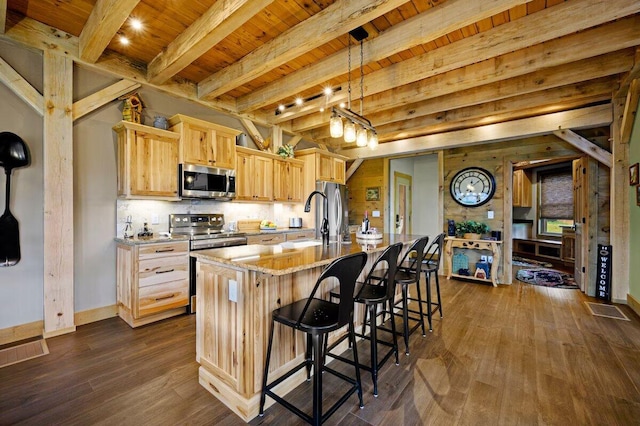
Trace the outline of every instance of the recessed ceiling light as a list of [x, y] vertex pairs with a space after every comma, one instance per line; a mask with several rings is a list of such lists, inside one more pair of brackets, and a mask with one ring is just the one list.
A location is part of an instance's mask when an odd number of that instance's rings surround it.
[[302, 98], [299, 97], [295, 99], [295, 104], [299, 106], [303, 104], [303, 102], [304, 102]]
[[342, 101], [339, 105], [340, 108], [345, 108], [346, 106], [347, 105], [343, 102]]
[[285, 106], [282, 104], [281, 103], [278, 107], [278, 108], [280, 111], [284, 111], [285, 110]]
[[324, 107], [320, 107], [319, 111], [322, 112], [326, 111], [325, 110], [325, 108]]
[[328, 86], [324, 88], [323, 93], [327, 96], [328, 96], [332, 95], [333, 91], [334, 90], [330, 87]]
[[124, 36], [120, 36], [119, 40], [122, 45], [127, 45], [129, 44], [129, 40], [128, 38]]
[[141, 30], [143, 27], [142, 23], [139, 19], [135, 18], [131, 18], [130, 21], [130, 26], [136, 30]]

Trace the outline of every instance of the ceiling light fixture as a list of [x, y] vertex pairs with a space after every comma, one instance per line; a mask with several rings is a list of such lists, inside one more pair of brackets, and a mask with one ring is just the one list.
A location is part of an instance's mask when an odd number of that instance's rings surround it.
[[143, 27], [142, 23], [139, 19], [135, 18], [131, 18], [130, 23], [131, 27], [136, 30], [141, 30]]
[[120, 36], [119, 41], [122, 45], [128, 45], [129, 43], [129, 42], [128, 38], [124, 36]]
[[[375, 149], [378, 144], [378, 139], [376, 129], [368, 119], [363, 116], [364, 81], [363, 62], [363, 41], [368, 35], [367, 31], [361, 26], [349, 32], [348, 59], [348, 93], [346, 109], [343, 102], [337, 107], [332, 107], [332, 114], [330, 120], [330, 134], [332, 138], [344, 137], [344, 141], [348, 143], [356, 142], [357, 146], [363, 147], [368, 145], [371, 149]], [[360, 112], [359, 114], [351, 110], [351, 40], [350, 36], [360, 42]], [[343, 117], [345, 122], [343, 127]]]

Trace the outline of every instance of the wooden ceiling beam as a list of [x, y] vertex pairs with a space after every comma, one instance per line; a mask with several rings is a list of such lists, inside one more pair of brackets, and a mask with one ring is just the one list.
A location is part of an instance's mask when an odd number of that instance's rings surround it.
[[109, 86], [73, 103], [72, 115], [74, 121], [79, 118], [95, 110], [119, 97], [136, 89], [142, 86], [141, 84], [125, 80], [120, 80], [120, 81]]
[[[476, 2], [465, 0], [449, 0], [444, 3], [397, 24], [381, 34], [363, 44], [363, 63], [369, 63], [381, 60], [416, 46], [438, 38], [457, 30], [526, 2], [526, 0], [500, 0]], [[285, 98], [289, 98], [308, 88], [325, 83], [332, 78], [346, 74], [348, 70], [348, 49], [344, 49], [309, 66], [305, 67], [238, 99], [238, 111], [248, 111], [264, 107]]]
[[[415, 101], [416, 97], [429, 98], [445, 95], [491, 83], [530, 74], [535, 72], [542, 76], [546, 74], [544, 70], [580, 61], [592, 60], [587, 70], [600, 67], [597, 62], [605, 57], [596, 57], [640, 44], [640, 16], [628, 18], [606, 25], [519, 50], [425, 79], [412, 84], [398, 87], [367, 97], [364, 103], [366, 116], [368, 111], [377, 111], [403, 107]], [[292, 123], [292, 131], [300, 132], [302, 128], [308, 128], [326, 123], [328, 118], [323, 119], [317, 112], [315, 117], [295, 119]], [[631, 51], [620, 53], [625, 56], [622, 60], [632, 66]], [[585, 70], [576, 68], [570, 72], [580, 74]]]
[[518, 139], [551, 133], [559, 129], [570, 129], [591, 128], [609, 125], [612, 121], [612, 104], [601, 105], [549, 114], [528, 118], [438, 134], [406, 139], [380, 144], [375, 151], [367, 147], [348, 149], [341, 149], [337, 152], [351, 159], [363, 159], [385, 157], [425, 152]]
[[249, 135], [255, 144], [260, 150], [264, 151], [266, 148], [264, 142], [265, 142], [264, 138], [259, 131], [255, 125], [252, 121], [241, 117], [240, 121], [247, 131]]
[[297, 25], [286, 31], [278, 37], [264, 44], [233, 64], [201, 81], [198, 86], [199, 98], [211, 98], [221, 95], [311, 50], [335, 39], [337, 35], [342, 35], [404, 4], [407, 0], [352, 0], [347, 2], [343, 1], [336, 2]]
[[83, 60], [90, 63], [96, 62], [127, 19], [140, 0], [97, 0], [79, 37], [79, 57]]
[[161, 84], [178, 73], [248, 21], [256, 14], [273, 2], [275, 0], [231, 0], [229, 1], [218, 1], [212, 6], [153, 59], [148, 65], [147, 80], [155, 84]]
[[635, 61], [633, 66], [622, 81], [618, 90], [614, 95], [613, 98], [626, 97], [631, 83], [634, 80], [640, 78], [640, 46], [636, 47], [635, 56]]
[[[234, 100], [227, 97], [210, 101], [198, 99], [196, 84], [176, 77], [161, 85], [152, 84], [146, 80], [146, 71], [144, 65], [133, 63], [121, 55], [110, 52], [105, 52], [97, 63], [89, 63], [78, 57], [78, 38], [52, 27], [22, 16], [9, 12], [10, 28], [0, 38], [14, 42], [41, 51], [50, 51], [73, 59], [78, 65], [114, 76], [134, 81], [174, 96], [192, 101], [208, 108], [238, 117], [249, 119], [261, 124], [268, 125], [265, 115], [258, 112], [250, 114], [237, 114]], [[283, 128], [288, 129], [286, 123]]]
[[[423, 83], [434, 88], [429, 95], [425, 95], [425, 100], [421, 102], [396, 106], [394, 102], [388, 102], [394, 106], [388, 110], [381, 102], [372, 109], [377, 113], [367, 115], [368, 119], [377, 127], [394, 122], [413, 119], [418, 117], [450, 110], [513, 97], [574, 84], [580, 86], [581, 82], [623, 73], [633, 65], [633, 48], [620, 51], [544, 69], [515, 77], [457, 91], [450, 85], [440, 83], [457, 79], [462, 89], [468, 85], [463, 79], [462, 75], [474, 75], [484, 69], [482, 64], [471, 65], [462, 70], [456, 70], [445, 76], [432, 78], [431, 84]], [[292, 130], [296, 132], [307, 132], [313, 128], [326, 127], [328, 122], [328, 114], [315, 114], [292, 121]], [[506, 57], [502, 62], [507, 69], [517, 69], [516, 64], [509, 64]], [[495, 78], [509, 77], [510, 74], [499, 73]], [[374, 101], [365, 99], [366, 106]]]
[[[498, 76], [503, 72], [515, 72], [503, 65], [502, 56], [515, 61], [517, 56], [526, 53], [534, 54], [537, 60], [521, 56], [516, 63], [520, 65], [520, 74], [614, 51], [640, 45], [640, 15], [633, 16], [591, 29], [586, 28], [640, 11], [640, 2], [632, 0], [622, 0], [619, 8], [612, 8], [596, 0], [586, 0], [579, 2], [567, 2], [517, 20], [386, 67], [365, 76], [364, 96], [379, 94], [403, 85], [410, 93], [409, 102], [422, 92], [427, 95], [435, 87], [419, 85], [421, 80], [471, 65], [485, 59], [485, 69], [478, 75], [464, 76], [465, 80], [473, 79], [487, 83], [488, 78]], [[318, 111], [326, 102], [320, 100], [306, 105], [298, 110], [280, 114], [274, 122], [279, 122]], [[347, 93], [339, 92], [333, 96], [328, 104], [333, 105], [346, 100]], [[396, 106], [407, 103], [385, 96], [384, 102], [394, 101]], [[375, 108], [365, 101], [365, 109]], [[598, 13], [597, 18], [590, 13]], [[489, 63], [488, 58], [495, 59]], [[458, 87], [457, 80], [453, 86]]]
[[[432, 114], [396, 122], [381, 126], [376, 126], [380, 142], [414, 137], [460, 128], [462, 123], [468, 124], [470, 120], [486, 120], [475, 124], [484, 124], [529, 116], [539, 113], [546, 113], [578, 108], [593, 103], [611, 100], [611, 87], [617, 83], [616, 77], [612, 76], [578, 84], [551, 89], [523, 95], [519, 95], [497, 101], [487, 102], [456, 109], [446, 110]], [[328, 125], [315, 131], [305, 134], [306, 137], [315, 141], [329, 138]]]
[[44, 97], [23, 77], [8, 64], [4, 59], [0, 58], [0, 81], [3, 83], [21, 99], [35, 110], [40, 116], [44, 116]]
[[605, 150], [569, 129], [561, 129], [553, 132], [557, 137], [567, 142], [576, 148], [590, 156], [611, 169], [613, 161], [611, 153]]
[[620, 133], [620, 143], [629, 143], [634, 124], [636, 120], [636, 116], [638, 108], [638, 104], [640, 96], [640, 79], [635, 79], [630, 84], [625, 102], [623, 114], [620, 126], [621, 126]]

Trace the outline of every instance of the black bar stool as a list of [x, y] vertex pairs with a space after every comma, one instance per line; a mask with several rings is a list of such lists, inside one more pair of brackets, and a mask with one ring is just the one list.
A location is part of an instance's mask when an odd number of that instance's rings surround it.
[[[272, 312], [272, 317], [267, 354], [264, 372], [259, 415], [264, 415], [264, 406], [267, 395], [310, 424], [319, 425], [338, 409], [354, 392], [358, 393], [360, 407], [363, 407], [362, 391], [359, 371], [353, 319], [354, 291], [357, 278], [363, 269], [367, 258], [366, 252], [354, 253], [335, 260], [321, 273], [308, 299], [303, 299], [277, 309]], [[303, 332], [307, 334], [307, 343], [305, 360], [268, 385], [267, 380], [274, 333], [275, 322], [279, 323]], [[353, 346], [355, 365], [355, 379], [349, 377], [324, 365], [323, 346], [328, 333], [349, 324], [348, 334]], [[274, 393], [272, 389], [304, 367], [307, 367], [307, 380], [310, 379], [311, 366], [313, 366], [313, 411], [311, 416]], [[325, 371], [352, 384], [348, 390], [326, 413], [322, 413], [322, 376]], [[323, 281], [330, 278], [337, 278], [342, 296], [338, 304], [314, 297]]]
[[[364, 281], [356, 290], [355, 303], [365, 304], [365, 317], [361, 334], [356, 333], [357, 336], [370, 341], [370, 365], [360, 364], [359, 367], [371, 373], [374, 387], [373, 393], [374, 397], [378, 396], [377, 378], [379, 370], [390, 357], [394, 353], [397, 366], [399, 364], [397, 338], [394, 324], [392, 321], [392, 343], [378, 340], [376, 320], [377, 316], [377, 307], [381, 304], [384, 311], [387, 303], [391, 311], [393, 301], [395, 286], [394, 284], [398, 258], [402, 248], [403, 243], [397, 243], [387, 247], [376, 260]], [[325, 350], [325, 355], [353, 364], [354, 360], [329, 352], [348, 337], [344, 335]], [[386, 346], [390, 348], [384, 356], [378, 362], [378, 344]], [[370, 319], [370, 336], [365, 335], [367, 312]], [[340, 294], [336, 292], [330, 292], [331, 296], [340, 298]]]
[[[422, 271], [425, 276], [425, 280], [427, 296], [427, 300], [423, 301], [426, 305], [429, 326], [429, 330], [433, 331], [432, 322], [432, 317], [435, 312], [439, 311], [440, 317], [443, 318], [438, 272], [442, 255], [445, 234], [441, 233], [435, 238], [429, 246], [422, 262]], [[432, 302], [431, 281], [431, 276], [434, 275], [435, 279], [437, 298], [437, 302]], [[409, 298], [410, 301], [417, 301], [417, 299]], [[410, 312], [417, 313], [419, 312], [409, 310]]]
[[[409, 316], [409, 286], [415, 284], [418, 300], [422, 301], [419, 283], [421, 276], [421, 270], [424, 253], [429, 237], [425, 236], [416, 240], [409, 248], [398, 265], [398, 268], [396, 272], [395, 283], [401, 286], [402, 298], [394, 305], [402, 310], [403, 322], [403, 329], [402, 333], [405, 345], [405, 354], [409, 356], [409, 335], [421, 325], [423, 336], [426, 336], [422, 308], [422, 303], [418, 303], [419, 313], [419, 317]], [[393, 308], [390, 312], [392, 323], [395, 323]], [[409, 327], [409, 320], [418, 321], [411, 327]]]

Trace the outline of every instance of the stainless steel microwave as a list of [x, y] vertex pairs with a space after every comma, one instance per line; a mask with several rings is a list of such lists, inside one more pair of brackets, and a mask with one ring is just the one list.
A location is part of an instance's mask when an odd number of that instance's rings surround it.
[[183, 198], [200, 198], [215, 199], [225, 201], [235, 198], [235, 170], [209, 167], [205, 166], [190, 164], [179, 164], [179, 195]]

